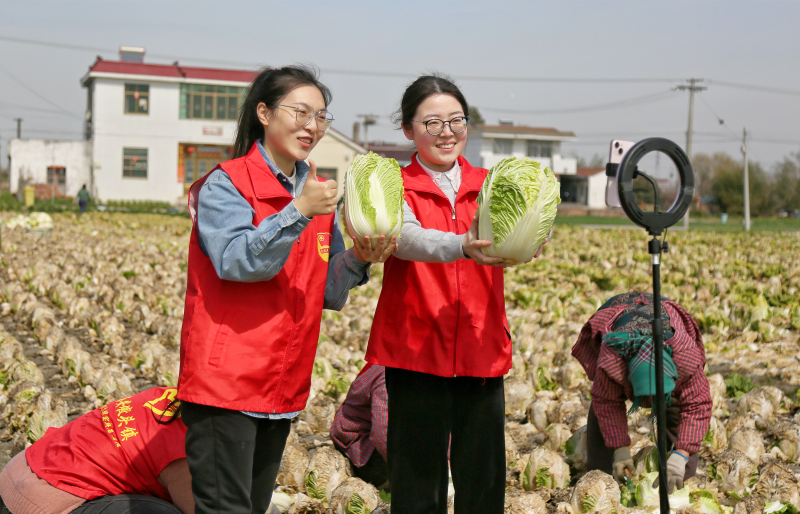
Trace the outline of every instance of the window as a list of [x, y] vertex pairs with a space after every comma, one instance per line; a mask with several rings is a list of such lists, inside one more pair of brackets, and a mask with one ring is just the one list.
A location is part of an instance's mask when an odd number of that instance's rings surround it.
[[539, 157], [550, 158], [552, 155], [552, 147], [549, 142], [535, 141], [527, 141], [527, 156], [532, 158]]
[[125, 84], [125, 114], [148, 114], [149, 110], [149, 85], [137, 84]]
[[337, 168], [318, 168], [316, 172], [318, 176], [326, 179], [327, 180], [337, 180]]
[[246, 87], [205, 85], [201, 84], [181, 84], [180, 95], [180, 119], [201, 119], [234, 120], [238, 119], [238, 112], [246, 92]]
[[53, 193], [57, 196], [64, 195], [66, 188], [66, 169], [62, 166], [48, 166], [47, 171], [47, 183]]
[[148, 150], [140, 148], [123, 148], [123, 177], [134, 178], [147, 178], [147, 172]]
[[503, 155], [511, 155], [513, 147], [513, 139], [494, 139], [495, 153]]

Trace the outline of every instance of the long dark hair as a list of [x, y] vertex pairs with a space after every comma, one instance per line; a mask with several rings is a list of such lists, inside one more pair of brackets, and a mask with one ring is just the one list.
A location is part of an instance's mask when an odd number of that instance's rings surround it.
[[402, 128], [410, 129], [412, 121], [420, 104], [428, 97], [435, 94], [450, 94], [461, 104], [465, 116], [469, 116], [469, 106], [464, 96], [452, 78], [443, 73], [435, 72], [429, 75], [420, 76], [407, 87], [402, 97], [400, 107], [393, 115], [393, 121], [400, 124]]
[[293, 65], [280, 68], [263, 68], [248, 89], [244, 102], [240, 110], [234, 147], [233, 158], [245, 156], [255, 142], [264, 136], [263, 126], [257, 116], [257, 105], [262, 102], [271, 110], [275, 109], [283, 97], [297, 87], [303, 85], [315, 86], [322, 94], [326, 107], [330, 104], [332, 97], [330, 89], [319, 81], [317, 68], [306, 65]]

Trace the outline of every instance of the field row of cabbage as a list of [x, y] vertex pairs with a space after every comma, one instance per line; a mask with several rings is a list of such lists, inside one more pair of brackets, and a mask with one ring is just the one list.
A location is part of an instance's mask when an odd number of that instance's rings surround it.
[[[0, 384], [0, 449], [11, 455], [39, 438], [49, 426], [58, 426], [83, 413], [154, 384], [174, 386], [178, 371], [178, 350], [190, 223], [185, 219], [160, 216], [93, 213], [82, 217], [55, 217], [53, 234], [42, 238], [26, 232], [24, 222], [3, 230], [0, 269]], [[687, 484], [684, 512], [759, 512], [800, 507], [797, 479], [800, 441], [798, 418], [800, 303], [800, 238], [797, 234], [727, 235], [706, 233], [670, 234], [671, 252], [664, 257], [664, 295], [680, 303], [695, 316], [705, 335], [715, 415], [703, 446], [698, 477]], [[540, 260], [506, 271], [507, 308], [514, 341], [513, 368], [506, 380], [507, 512], [652, 512], [658, 499], [642, 485], [621, 488], [600, 472], [585, 474], [585, 429], [590, 383], [569, 352], [584, 322], [610, 295], [635, 289], [650, 290], [649, 260], [644, 232], [558, 227]], [[280, 471], [276, 504], [294, 514], [338, 511], [340, 505], [352, 512], [389, 512], [375, 488], [352, 477], [347, 460], [333, 448], [327, 435], [336, 410], [361, 367], [381, 282], [381, 266], [374, 266], [369, 284], [354, 291], [342, 312], [324, 312], [308, 407], [293, 426]], [[638, 472], [654, 471], [649, 417], [640, 412], [629, 419]]]

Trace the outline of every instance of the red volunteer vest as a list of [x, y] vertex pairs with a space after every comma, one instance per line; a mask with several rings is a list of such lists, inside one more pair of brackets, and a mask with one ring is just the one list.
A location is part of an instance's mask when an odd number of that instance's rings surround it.
[[[392, 256], [385, 264], [383, 286], [372, 326], [366, 360], [371, 363], [448, 377], [461, 376], [495, 377], [505, 375], [511, 367], [511, 342], [507, 331], [502, 268], [478, 265], [471, 260], [460, 259], [452, 263], [426, 263], [403, 260]], [[478, 206], [476, 199], [488, 171], [473, 167], [460, 155], [458, 159], [462, 172], [462, 182], [457, 195], [454, 214], [450, 202], [413, 157], [412, 164], [402, 170], [406, 200], [423, 228], [463, 234], [467, 233]]]
[[[281, 271], [270, 280], [247, 283], [220, 279], [211, 261], [200, 249], [196, 223], [190, 238], [187, 289], [180, 350], [179, 398], [186, 401], [229, 409], [274, 413], [289, 413], [305, 408], [319, 335], [334, 214], [314, 217], [298, 239]], [[294, 199], [278, 181], [254, 145], [246, 157], [222, 163], [220, 167], [229, 175], [235, 187], [254, 209], [253, 225], [258, 226], [262, 220], [280, 211]], [[193, 206], [205, 178], [193, 184], [190, 195], [190, 211]]]
[[27, 449], [25, 456], [32, 471], [40, 478], [59, 489], [88, 500], [108, 495], [135, 494], [155, 496], [171, 502], [169, 492], [158, 480], [158, 475], [171, 462], [186, 457], [185, 450], [186, 427], [180, 418], [166, 424], [157, 423], [156, 418], [166, 421], [173, 416], [178, 403], [167, 411], [167, 407], [176, 396], [176, 388], [153, 388], [94, 410], [59, 428], [50, 428], [43, 437]]

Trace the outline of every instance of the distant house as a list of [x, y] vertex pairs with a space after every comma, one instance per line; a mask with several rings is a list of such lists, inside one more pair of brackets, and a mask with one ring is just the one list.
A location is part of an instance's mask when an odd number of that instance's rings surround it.
[[9, 175], [10, 191], [17, 192], [20, 186], [31, 185], [46, 185], [47, 197], [75, 196], [84, 184], [91, 187], [91, 145], [84, 141], [69, 141], [30, 139], [13, 139], [9, 141], [8, 150], [10, 165]]
[[411, 164], [411, 159], [413, 155], [417, 151], [415, 146], [412, 144], [399, 144], [384, 142], [372, 142], [363, 145], [369, 150], [385, 158], [392, 158], [396, 160], [401, 167], [405, 167]]
[[472, 165], [485, 168], [490, 168], [503, 159], [510, 157], [529, 157], [540, 162], [545, 167], [549, 167], [556, 175], [576, 175], [577, 159], [561, 157], [561, 142], [578, 141], [573, 132], [565, 132], [550, 128], [518, 126], [509, 123], [500, 125], [472, 125], [468, 130], [467, 143], [463, 155]]
[[[173, 203], [181, 202], [191, 184], [209, 172], [219, 163], [231, 158], [239, 110], [248, 86], [257, 75], [257, 71], [188, 67], [175, 63], [168, 65], [144, 63], [144, 48], [120, 47], [120, 61], [111, 61], [98, 58], [80, 82], [87, 90], [85, 141], [64, 142], [84, 147], [81, 151], [70, 148], [72, 154], [88, 154], [82, 169], [76, 164], [65, 166], [63, 162], [31, 160], [31, 144], [10, 146], [21, 150], [10, 152], [12, 164], [12, 191], [16, 188], [19, 175], [26, 172], [35, 181], [44, 181], [46, 170], [52, 165], [66, 168], [66, 192], [73, 195], [84, 181], [89, 182], [96, 197], [102, 200], [155, 200]], [[367, 150], [331, 127], [311, 154], [320, 175], [336, 179], [341, 184], [344, 172], [354, 156]]]
[[560, 175], [561, 187], [561, 198], [563, 203], [577, 204], [581, 206], [585, 206], [590, 209], [602, 209], [606, 208], [605, 199], [605, 190], [607, 179], [605, 172], [605, 168], [597, 167], [599, 168], [578, 168], [575, 175]]

